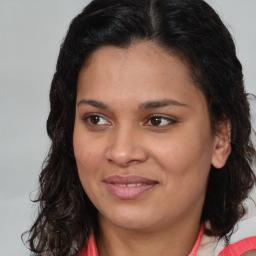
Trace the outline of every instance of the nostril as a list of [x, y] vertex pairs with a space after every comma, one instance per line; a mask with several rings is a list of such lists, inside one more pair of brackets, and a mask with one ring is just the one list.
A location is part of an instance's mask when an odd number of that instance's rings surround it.
[[141, 163], [147, 160], [147, 156], [146, 152], [137, 150], [137, 151], [135, 150], [131, 152], [121, 153], [111, 152], [107, 153], [106, 157], [108, 162], [111, 164], [115, 164], [122, 167], [126, 167], [131, 165]]
[[134, 161], [133, 160], [129, 161], [120, 161], [120, 159], [118, 160], [108, 159], [108, 161], [110, 164], [114, 164], [119, 166], [123, 168], [130, 166], [133, 162], [134, 164]]

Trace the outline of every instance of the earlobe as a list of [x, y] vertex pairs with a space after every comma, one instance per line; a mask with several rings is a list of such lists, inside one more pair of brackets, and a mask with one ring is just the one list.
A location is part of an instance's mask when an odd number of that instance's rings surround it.
[[212, 157], [212, 162], [211, 162], [214, 167], [218, 169], [222, 168], [225, 164], [231, 152], [231, 124], [230, 120], [226, 119], [220, 123], [216, 129], [215, 135], [214, 138], [214, 145]]

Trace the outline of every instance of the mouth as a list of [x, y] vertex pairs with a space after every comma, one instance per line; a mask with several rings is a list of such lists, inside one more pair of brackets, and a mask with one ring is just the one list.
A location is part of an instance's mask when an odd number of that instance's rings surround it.
[[104, 182], [110, 194], [117, 198], [125, 200], [131, 199], [135, 199], [141, 195], [155, 188], [158, 183], [157, 181], [153, 180], [143, 177], [135, 175], [130, 175], [126, 176], [114, 175], [116, 176], [112, 176], [105, 178]]

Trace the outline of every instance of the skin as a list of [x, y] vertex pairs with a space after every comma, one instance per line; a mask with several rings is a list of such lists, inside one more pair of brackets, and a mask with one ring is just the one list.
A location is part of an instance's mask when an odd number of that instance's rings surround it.
[[[74, 150], [80, 179], [85, 191], [99, 212], [100, 235], [96, 238], [99, 256], [112, 255], [134, 255], [138, 256], [145, 255], [172, 255], [181, 256], [188, 255], [195, 243], [200, 225], [200, 218], [205, 197], [208, 175], [212, 163], [217, 169], [223, 166], [230, 152], [228, 133], [229, 127], [229, 122], [223, 123], [215, 134], [211, 131], [207, 103], [205, 98], [201, 91], [197, 89], [186, 66], [179, 58], [163, 49], [153, 42], [139, 42], [126, 49], [109, 46], [105, 46], [95, 51], [80, 72], [78, 81], [77, 102], [73, 141]], [[112, 195], [103, 180], [112, 175], [131, 175], [131, 174], [157, 181], [157, 185], [145, 193], [131, 200], [119, 199]], [[153, 101], [159, 104], [148, 104]], [[158, 115], [157, 119], [151, 115]]]
[[250, 251], [244, 253], [240, 256], [256, 256], [256, 250], [250, 250]]

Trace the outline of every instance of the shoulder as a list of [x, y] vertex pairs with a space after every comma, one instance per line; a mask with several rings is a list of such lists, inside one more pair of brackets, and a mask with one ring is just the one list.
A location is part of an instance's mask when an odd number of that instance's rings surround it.
[[235, 243], [228, 245], [217, 255], [219, 256], [225, 256], [240, 255], [244, 256], [249, 255], [247, 256], [252, 255], [256, 256], [256, 236], [252, 236], [252, 237], [245, 238], [240, 240]]
[[[220, 253], [219, 256], [234, 255], [256, 255], [256, 253], [252, 254], [252, 252], [249, 253], [250, 250], [256, 250], [256, 216], [243, 220], [238, 223], [237, 231], [231, 236], [230, 244], [225, 247]], [[248, 252], [247, 254], [243, 254], [247, 252]]]
[[236, 231], [232, 234], [229, 245], [225, 245], [224, 241], [214, 237], [209, 237], [204, 235], [201, 241], [198, 251], [197, 256], [209, 255], [210, 256], [235, 256], [239, 255], [244, 256], [256, 256], [256, 249], [256, 216], [240, 221], [237, 225]]

